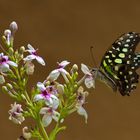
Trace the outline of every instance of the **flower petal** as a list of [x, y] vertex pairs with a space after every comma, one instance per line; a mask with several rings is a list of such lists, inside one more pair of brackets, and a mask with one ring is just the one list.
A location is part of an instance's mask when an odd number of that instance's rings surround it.
[[63, 68], [69, 64], [69, 63], [71, 63], [66, 60], [65, 60], [60, 63], [58, 64], [63, 67]]
[[42, 119], [42, 122], [45, 128], [46, 127], [52, 122], [52, 116], [48, 114], [44, 115]]
[[36, 56], [36, 58], [37, 62], [44, 66], [45, 66], [45, 62], [42, 57], [38, 56]]
[[23, 60], [26, 62], [26, 61], [30, 61], [36, 58], [36, 56], [31, 54], [31, 55], [26, 56]]
[[6, 72], [10, 70], [8, 69], [10, 69], [8, 64], [6, 63], [4, 63], [0, 65], [0, 68], [1, 72]]
[[90, 72], [89, 68], [84, 64], [81, 64], [81, 69], [84, 74], [88, 75], [92, 75]]
[[85, 123], [87, 123], [88, 115], [85, 109], [81, 106], [80, 105], [77, 109], [77, 113], [80, 115], [84, 116], [85, 118]]
[[91, 88], [91, 87], [95, 88], [95, 80], [91, 77], [89, 77], [85, 79], [85, 84], [87, 88]]
[[11, 61], [7, 61], [8, 64], [12, 66], [17, 67], [18, 66], [15, 62]]
[[29, 50], [36, 51], [32, 46], [33, 45], [29, 44], [27, 46]]
[[58, 70], [63, 74], [67, 75], [68, 73], [65, 69], [61, 68]]
[[46, 89], [46, 88], [43, 83], [39, 82], [38, 81], [37, 86], [41, 91], [47, 90]]
[[50, 104], [50, 108], [51, 107], [55, 110], [58, 108], [59, 104], [59, 100], [55, 95], [51, 94], [52, 104]]
[[45, 107], [41, 108], [41, 109], [39, 113], [43, 115], [47, 114], [47, 113], [49, 109], [50, 108]]
[[34, 102], [41, 100], [43, 100], [45, 98], [41, 95], [43, 94], [38, 94], [34, 96]]
[[49, 75], [48, 78], [53, 81], [57, 80], [57, 78], [58, 78], [60, 74], [59, 70], [55, 69], [57, 70], [53, 70]]
[[52, 118], [57, 122], [58, 122], [60, 115], [60, 113], [56, 111], [53, 111], [53, 113]]

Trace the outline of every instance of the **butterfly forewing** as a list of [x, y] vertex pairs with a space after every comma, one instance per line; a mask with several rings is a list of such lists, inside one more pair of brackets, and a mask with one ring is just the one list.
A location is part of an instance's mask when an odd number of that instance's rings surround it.
[[139, 75], [136, 73], [136, 69], [139, 68], [140, 64], [140, 54], [135, 52], [136, 47], [140, 41], [140, 37], [138, 33], [132, 32], [128, 32], [130, 33], [124, 34], [118, 38], [106, 52], [102, 59], [100, 67], [100, 70], [113, 80], [116, 84], [119, 90], [122, 95], [128, 95], [131, 91], [132, 90], [136, 88], [136, 84], [134, 84], [138, 82]]

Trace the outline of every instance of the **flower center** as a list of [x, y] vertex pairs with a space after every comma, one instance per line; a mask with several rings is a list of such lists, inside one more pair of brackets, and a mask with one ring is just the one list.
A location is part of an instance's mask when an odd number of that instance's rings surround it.
[[1, 58], [0, 61], [0, 63], [6, 62], [6, 59], [5, 58]]
[[35, 51], [31, 53], [34, 55], [37, 56], [37, 52]]

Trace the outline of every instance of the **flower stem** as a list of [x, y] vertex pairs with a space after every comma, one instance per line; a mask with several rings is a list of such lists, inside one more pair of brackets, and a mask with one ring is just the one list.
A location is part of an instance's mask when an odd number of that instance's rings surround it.
[[40, 118], [39, 117], [38, 124], [44, 138], [44, 140], [49, 140], [49, 138], [44, 127]]

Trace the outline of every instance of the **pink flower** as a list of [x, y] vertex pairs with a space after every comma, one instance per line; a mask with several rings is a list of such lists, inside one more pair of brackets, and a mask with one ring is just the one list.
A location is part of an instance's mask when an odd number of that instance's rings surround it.
[[27, 45], [28, 49], [29, 50], [25, 50], [31, 54], [27, 56], [23, 59], [25, 62], [34, 60], [35, 58], [37, 61], [37, 62], [44, 66], [45, 64], [45, 63], [42, 57], [38, 56], [37, 54], [37, 50], [36, 50], [29, 44]]

